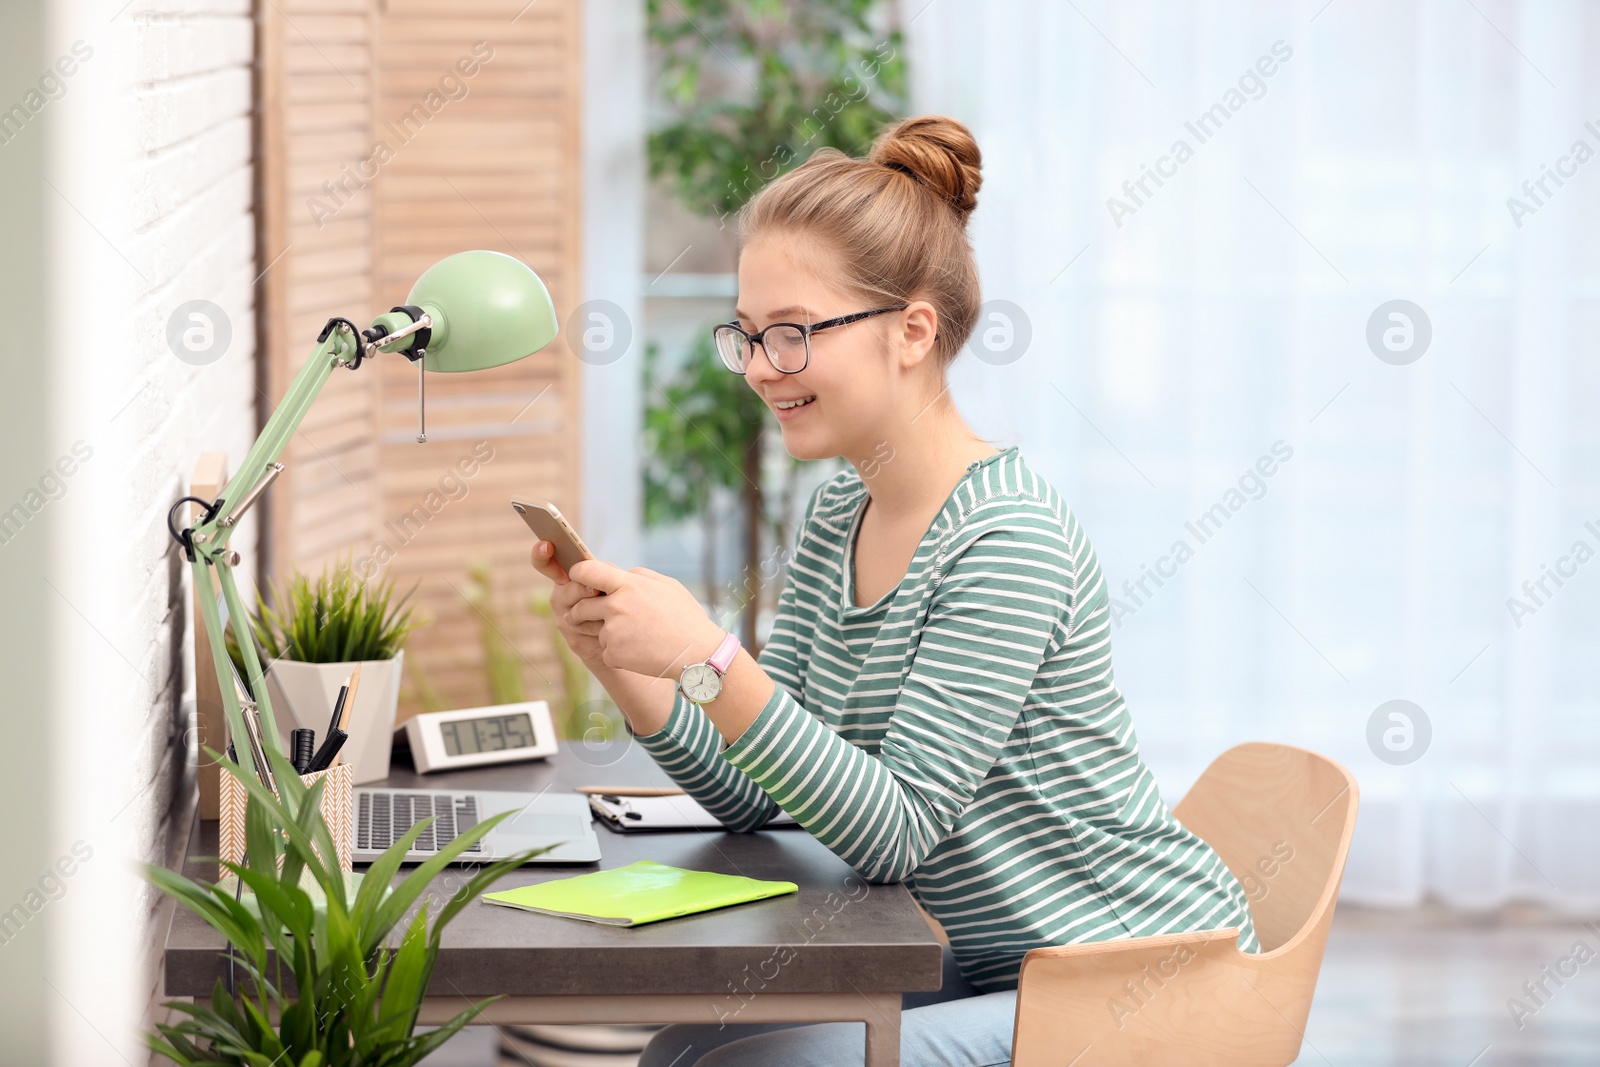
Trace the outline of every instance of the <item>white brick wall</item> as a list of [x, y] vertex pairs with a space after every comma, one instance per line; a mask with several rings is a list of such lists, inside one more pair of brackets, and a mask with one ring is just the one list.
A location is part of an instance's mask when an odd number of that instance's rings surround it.
[[[138, 875], [137, 864], [163, 861], [174, 802], [186, 788], [185, 717], [193, 695], [188, 569], [166, 532], [165, 520], [200, 452], [223, 449], [236, 467], [256, 434], [254, 284], [257, 267], [252, 209], [251, 66], [254, 36], [248, 0], [5, 0], [0, 2], [0, 115], [76, 44], [93, 53], [15, 135], [0, 137], [0, 306], [7, 314], [0, 350], [0, 513], [20, 499], [58, 457], [89, 453], [64, 486], [0, 552], [0, 799], [10, 813], [39, 820], [11, 833], [0, 859], [0, 914], [27, 900], [60, 859], [74, 870], [13, 936], [0, 931], [0, 1064], [92, 1065], [149, 1063], [142, 1038], [159, 994], [160, 900]], [[216, 303], [232, 325], [232, 345], [218, 361], [199, 367], [178, 359], [167, 344], [167, 322], [179, 305], [198, 298]], [[588, 276], [590, 294], [604, 275], [637, 276], [636, 241], [590, 210], [585, 225], [591, 241], [610, 249], [611, 266]], [[593, 0], [594, 42], [635, 40], [641, 0], [618, 9]], [[618, 189], [641, 183], [636, 148], [620, 168], [614, 147], [590, 137], [585, 161]], [[231, 541], [246, 556], [239, 577], [247, 597], [253, 591], [259, 516], [250, 517]], [[626, 99], [626, 123], [639, 121], [638, 84], [596, 85]], [[604, 453], [589, 474], [591, 488], [621, 454]], [[41, 233], [4, 212], [38, 214]], [[266, 18], [289, 6], [262, 2]]]
[[[140, 1035], [158, 991], [158, 897], [138, 876], [134, 864], [164, 860], [170, 810], [181, 789], [193, 788], [184, 775], [185, 717], [193, 692], [188, 570], [165, 528], [165, 517], [201, 451], [224, 450], [237, 466], [255, 433], [251, 85], [253, 31], [248, 0], [135, 0], [118, 15], [115, 3], [63, 0], [51, 8], [51, 45], [63, 53], [80, 38], [95, 50], [62, 97], [34, 121], [51, 140], [48, 246], [55, 259], [48, 312], [53, 323], [96, 326], [63, 329], [54, 363], [51, 455], [82, 439], [94, 452], [53, 512], [58, 531], [47, 576], [56, 590], [52, 632], [56, 728], [54, 846], [60, 854], [80, 840], [94, 852], [29, 931], [49, 938], [53, 1063], [77, 1065], [148, 1061]], [[179, 304], [198, 298], [216, 303], [232, 325], [231, 345], [217, 361], [197, 367], [177, 358], [167, 343], [167, 321]], [[239, 576], [247, 596], [253, 587], [257, 526], [252, 517], [231, 542], [246, 556]]]

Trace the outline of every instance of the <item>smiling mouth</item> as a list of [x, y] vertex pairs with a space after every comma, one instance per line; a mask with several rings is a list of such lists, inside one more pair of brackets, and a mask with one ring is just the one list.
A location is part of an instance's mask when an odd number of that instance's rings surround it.
[[774, 405], [778, 410], [791, 410], [815, 401], [816, 397], [812, 396], [792, 401], [776, 401]]

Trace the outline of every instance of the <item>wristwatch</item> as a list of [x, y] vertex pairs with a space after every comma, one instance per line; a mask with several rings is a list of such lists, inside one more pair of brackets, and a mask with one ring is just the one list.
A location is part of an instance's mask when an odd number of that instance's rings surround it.
[[698, 705], [703, 705], [715, 699], [722, 691], [722, 678], [731, 665], [740, 647], [739, 639], [733, 633], [725, 633], [723, 640], [707, 660], [686, 666], [681, 673], [677, 686], [678, 691], [688, 700]]

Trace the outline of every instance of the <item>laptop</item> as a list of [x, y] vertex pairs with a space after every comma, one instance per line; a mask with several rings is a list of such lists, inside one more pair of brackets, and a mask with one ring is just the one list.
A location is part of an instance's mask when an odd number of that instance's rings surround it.
[[597, 863], [602, 856], [585, 795], [474, 790], [441, 790], [358, 787], [354, 791], [356, 832], [353, 862], [370, 865], [417, 821], [436, 815], [434, 823], [422, 833], [405, 856], [405, 862], [422, 862], [434, 857], [439, 849], [478, 823], [504, 810], [521, 811], [498, 825], [454, 860], [457, 864], [479, 864], [531, 848], [556, 846], [530, 859], [529, 864]]

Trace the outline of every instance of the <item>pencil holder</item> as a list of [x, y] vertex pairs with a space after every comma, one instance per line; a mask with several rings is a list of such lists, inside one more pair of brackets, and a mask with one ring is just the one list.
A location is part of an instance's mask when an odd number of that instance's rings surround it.
[[[353, 800], [354, 767], [347, 763], [340, 763], [323, 771], [301, 776], [302, 781], [308, 788], [322, 778], [327, 780], [321, 799], [321, 811], [334, 839], [339, 867], [344, 872], [352, 872], [354, 833]], [[248, 792], [232, 774], [224, 772], [221, 776], [219, 799], [219, 858], [242, 864], [246, 845], [245, 818]]]

